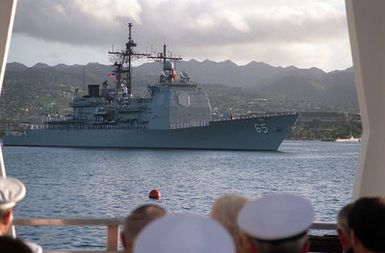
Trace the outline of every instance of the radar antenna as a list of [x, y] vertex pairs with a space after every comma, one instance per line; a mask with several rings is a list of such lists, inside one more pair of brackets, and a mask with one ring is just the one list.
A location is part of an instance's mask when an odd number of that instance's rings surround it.
[[168, 60], [179, 61], [184, 59], [180, 57], [177, 57], [167, 56], [166, 52], [166, 45], [163, 45], [163, 52], [160, 53], [156, 56], [147, 56], [147, 58], [158, 60], [162, 60], [163, 62], [163, 70], [166, 70], [166, 61]]

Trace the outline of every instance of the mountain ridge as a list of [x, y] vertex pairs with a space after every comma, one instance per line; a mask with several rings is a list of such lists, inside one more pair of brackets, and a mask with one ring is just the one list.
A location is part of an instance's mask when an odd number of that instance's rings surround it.
[[[245, 111], [268, 110], [293, 110], [300, 111], [305, 109], [316, 110], [339, 110], [338, 107], [350, 107], [357, 108], [357, 97], [355, 87], [353, 68], [327, 72], [315, 67], [304, 69], [293, 66], [283, 67], [275, 67], [263, 62], [253, 61], [245, 65], [238, 65], [231, 61], [216, 62], [208, 60], [198, 61], [193, 59], [188, 61], [181, 61], [176, 64], [177, 73], [185, 70], [194, 82], [200, 82], [209, 95], [213, 108], [222, 108], [222, 110], [238, 108]], [[52, 66], [42, 63], [38, 63], [31, 67], [18, 63], [7, 63], [2, 96], [0, 104], [8, 112], [0, 114], [0, 119], [16, 117], [21, 114], [34, 110], [41, 114], [45, 111], [60, 109], [68, 110], [68, 103], [72, 98], [75, 89], [86, 92], [88, 84], [100, 84], [106, 80], [113, 83], [111, 76], [113, 66], [96, 63], [89, 63], [85, 65], [76, 64], [72, 65], [60, 64]], [[139, 95], [145, 94], [147, 85], [158, 81], [163, 66], [157, 62], [148, 62], [133, 68], [133, 93]], [[256, 98], [266, 98], [275, 103], [272, 107], [259, 107], [252, 100]]]

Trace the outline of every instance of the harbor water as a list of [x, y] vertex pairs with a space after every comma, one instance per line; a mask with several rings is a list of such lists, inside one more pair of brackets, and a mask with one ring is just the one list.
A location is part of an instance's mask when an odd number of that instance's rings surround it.
[[[137, 206], [147, 203], [157, 203], [173, 213], [184, 212], [202, 215], [208, 215], [214, 200], [221, 195], [227, 193], [239, 193], [252, 198], [275, 192], [289, 192], [310, 198], [315, 208], [317, 222], [335, 222], [335, 215], [341, 207], [350, 201], [360, 144], [339, 143], [315, 141], [284, 141], [277, 152], [213, 151], [189, 150], [153, 150], [119, 149], [51, 148], [29, 147], [3, 147], [3, 152], [7, 175], [18, 178], [26, 184], [27, 192], [25, 199], [18, 204], [15, 210], [15, 216], [19, 218], [41, 217], [50, 218], [114, 218], [125, 217]], [[105, 227], [58, 227], [17, 227], [18, 237], [33, 240], [48, 249], [72, 249], [76, 248], [99, 249], [105, 248]], [[162, 195], [161, 200], [150, 200], [147, 193], [154, 188], [159, 189]]]

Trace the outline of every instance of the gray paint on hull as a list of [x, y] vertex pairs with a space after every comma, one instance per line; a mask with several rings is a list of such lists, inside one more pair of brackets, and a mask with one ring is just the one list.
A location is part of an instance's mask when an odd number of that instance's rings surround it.
[[[222, 121], [217, 121], [211, 122], [209, 126], [177, 129], [160, 130], [142, 129], [75, 129], [71, 130], [67, 129], [51, 129], [29, 130], [26, 135], [20, 136], [6, 136], [4, 139], [4, 145], [13, 146], [44, 146], [67, 147], [134, 148], [207, 149], [234, 150], [277, 150], [283, 139], [287, 136], [290, 129], [298, 117], [298, 114], [286, 115]], [[269, 130], [268, 134], [263, 133], [259, 134], [256, 131], [255, 124], [265, 123]]]

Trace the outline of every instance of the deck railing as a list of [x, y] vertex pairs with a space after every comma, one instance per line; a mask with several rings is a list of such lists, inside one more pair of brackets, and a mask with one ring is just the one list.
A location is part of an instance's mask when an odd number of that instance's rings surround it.
[[[44, 253], [89, 253], [93, 252], [98, 253], [116, 253], [120, 251], [118, 251], [119, 239], [119, 226], [124, 224], [124, 218], [98, 219], [82, 219], [78, 218], [68, 219], [38, 218], [20, 218], [14, 220], [14, 225], [17, 226], [105, 226], [107, 235], [106, 248], [105, 250], [94, 250], [90, 251], [84, 250], [54, 250], [44, 249]], [[336, 224], [332, 223], [313, 223], [311, 229], [318, 230], [336, 230]]]
[[79, 253], [77, 252], [86, 253], [96, 252], [101, 253], [116, 253], [120, 251], [118, 251], [119, 239], [119, 226], [124, 224], [124, 218], [106, 219], [83, 219], [79, 218], [67, 219], [38, 218], [21, 218], [19, 219], [15, 219], [13, 222], [15, 226], [105, 226], [107, 235], [106, 250], [94, 250], [90, 251], [82, 250], [55, 250], [43, 249], [45, 253]]

